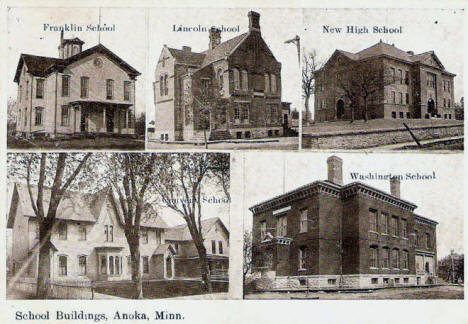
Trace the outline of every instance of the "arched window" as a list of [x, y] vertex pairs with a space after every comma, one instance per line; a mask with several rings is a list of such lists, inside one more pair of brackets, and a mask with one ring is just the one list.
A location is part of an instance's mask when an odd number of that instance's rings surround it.
[[235, 90], [239, 90], [240, 88], [240, 74], [238, 69], [236, 68], [234, 68], [233, 71], [234, 87]]
[[163, 96], [164, 94], [164, 76], [161, 75], [160, 78], [160, 96]]
[[373, 268], [378, 268], [378, 246], [376, 245], [371, 245], [370, 248], [370, 267]]
[[273, 93], [277, 93], [276, 74], [275, 76], [275, 74], [271, 74], [270, 76], [271, 92]]
[[242, 73], [242, 80], [241, 84], [242, 90], [247, 91], [249, 86], [248, 85], [248, 74], [247, 70], [242, 70], [241, 75]]
[[267, 73], [266, 72], [264, 76], [265, 82], [265, 93], [269, 93], [270, 91], [270, 75]]

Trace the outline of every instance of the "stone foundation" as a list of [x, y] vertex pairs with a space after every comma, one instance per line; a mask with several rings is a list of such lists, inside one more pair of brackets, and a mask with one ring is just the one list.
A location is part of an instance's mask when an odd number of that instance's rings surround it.
[[[331, 134], [330, 133], [318, 134], [302, 134], [302, 147], [312, 149], [354, 149], [369, 148], [379, 146], [399, 143], [412, 142], [413, 140], [409, 132], [404, 128], [400, 128], [377, 130], [340, 132]], [[431, 139], [452, 137], [464, 135], [464, 124], [457, 124], [455, 125], [446, 125], [426, 127], [414, 127], [410, 129], [419, 140], [427, 140]]]

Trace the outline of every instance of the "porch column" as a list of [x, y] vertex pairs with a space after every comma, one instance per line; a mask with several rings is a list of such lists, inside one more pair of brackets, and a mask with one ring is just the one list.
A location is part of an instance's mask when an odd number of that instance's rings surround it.
[[118, 120], [119, 134], [121, 134], [121, 112], [120, 108], [117, 109], [118, 115], [117, 113], [118, 117]]
[[104, 132], [107, 132], [106, 117], [106, 108], [104, 105], [103, 110], [103, 124]]
[[129, 110], [127, 107], [126, 111], [125, 120], [126, 127], [125, 127], [127, 130], [127, 132], [129, 127], [128, 122], [128, 116]]

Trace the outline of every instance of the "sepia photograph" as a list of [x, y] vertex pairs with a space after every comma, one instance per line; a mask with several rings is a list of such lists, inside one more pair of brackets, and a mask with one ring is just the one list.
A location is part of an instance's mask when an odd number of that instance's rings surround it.
[[[52, 150], [65, 149], [84, 150], [88, 149], [145, 150], [145, 104], [144, 81], [141, 75], [146, 69], [146, 25], [145, 12], [139, 9], [95, 8], [74, 8], [72, 16], [68, 8], [10, 8], [8, 12], [8, 69], [7, 73], [8, 87], [8, 149], [23, 150]], [[142, 37], [131, 37], [136, 30]]]
[[[147, 149], [244, 149], [297, 150], [300, 102], [299, 38], [296, 34], [301, 30], [302, 10], [287, 9], [281, 10], [269, 9], [255, 10], [233, 9], [164, 9], [150, 11], [150, 35], [162, 35], [150, 40], [150, 69], [155, 72], [152, 91], [154, 102], [148, 104], [148, 127]], [[278, 24], [278, 20], [289, 19], [289, 24]]]
[[[322, 153], [294, 155], [269, 153], [262, 157], [246, 154], [246, 164], [252, 166], [244, 170], [246, 179], [244, 197], [248, 209], [244, 215], [244, 295], [248, 299], [464, 299], [463, 202], [463, 185], [458, 181], [463, 160], [461, 155], [428, 155], [352, 154], [327, 155]], [[276, 161], [266, 170], [260, 169], [263, 161]]]
[[302, 133], [302, 147], [307, 150], [330, 149], [407, 150], [463, 150], [464, 125], [463, 65], [464, 59], [463, 10], [381, 9], [309, 9], [304, 11], [304, 23], [302, 65], [302, 87], [305, 106]]
[[150, 299], [167, 298], [228, 299], [230, 173], [230, 155], [223, 153], [181, 153], [175, 154], [111, 153], [9, 153], [8, 158], [8, 195], [7, 246], [7, 299]]

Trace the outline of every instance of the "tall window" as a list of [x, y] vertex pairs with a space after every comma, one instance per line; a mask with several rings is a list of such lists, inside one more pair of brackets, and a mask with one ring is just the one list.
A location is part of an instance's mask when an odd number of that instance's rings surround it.
[[70, 114], [70, 107], [67, 105], [62, 105], [61, 108], [61, 125], [64, 126], [69, 126], [70, 122], [69, 118]]
[[114, 275], [114, 256], [109, 256], [109, 273], [110, 275]]
[[105, 225], [105, 237], [107, 242], [113, 242], [113, 225]]
[[101, 274], [107, 274], [107, 256], [105, 255], [101, 255], [100, 260], [101, 258]]
[[223, 243], [222, 241], [218, 241], [218, 250], [219, 254], [223, 254]]
[[27, 115], [28, 109], [26, 108], [25, 107], [24, 114], [25, 112], [24, 117], [24, 126], [27, 126]]
[[124, 100], [126, 101], [130, 101], [130, 90], [131, 82], [129, 81], [124, 81]]
[[211, 246], [212, 254], [216, 254], [216, 241], [214, 240], [211, 241]]
[[377, 232], [377, 212], [376, 210], [370, 209], [369, 212], [369, 231]]
[[65, 276], [67, 275], [67, 257], [63, 255], [59, 256], [59, 273], [60, 275]]
[[115, 273], [116, 275], [120, 275], [122, 271], [121, 272], [122, 268], [121, 270], [122, 265], [121, 258], [120, 256], [115, 256], [114, 258], [115, 268], [114, 266], [115, 270]]
[[431, 246], [430, 234], [428, 233], [425, 234], [426, 238], [426, 248], [430, 248]]
[[238, 69], [236, 68], [234, 68], [233, 71], [234, 87], [235, 90], [239, 90], [240, 88], [240, 74]]
[[409, 83], [409, 72], [407, 71], [405, 71], [405, 84], [408, 85]]
[[240, 109], [238, 105], [234, 108], [234, 119], [238, 121], [240, 120]]
[[168, 95], [168, 76], [166, 73], [164, 76], [164, 95]]
[[391, 67], [391, 73], [393, 82], [395, 82], [396, 78], [396, 72], [395, 68]]
[[392, 98], [393, 104], [396, 104], [396, 95], [395, 91], [392, 91]]
[[407, 92], [405, 95], [405, 100], [406, 104], [409, 104], [409, 95]]
[[249, 104], [243, 104], [242, 107], [242, 116], [241, 116], [243, 121], [248, 121], [249, 119]]
[[29, 79], [28, 81], [27, 79], [26, 84], [25, 99], [28, 100], [29, 98]]
[[381, 227], [381, 232], [384, 234], [388, 234], [388, 224], [389, 220], [388, 219], [388, 215], [385, 213], [381, 213], [381, 224], [380, 229]]
[[370, 267], [374, 268], [378, 268], [378, 247], [374, 245], [370, 247]]
[[58, 228], [59, 240], [67, 240], [67, 224], [65, 222], [61, 222], [60, 224], [59, 222]]
[[267, 226], [266, 221], [261, 221], [260, 224], [260, 230], [261, 240], [264, 240], [266, 236], [267, 230]]
[[307, 232], [308, 230], [308, 209], [304, 209], [300, 211], [300, 233]]
[[18, 91], [19, 93], [19, 97], [18, 95], [19, 99], [18, 102], [21, 102], [22, 100], [22, 95], [23, 89], [22, 85], [19, 85]]
[[161, 75], [160, 78], [160, 96], [163, 96], [164, 94], [164, 76]]
[[397, 249], [393, 249], [392, 252], [392, 267], [396, 269], [400, 268], [399, 267], [399, 250]]
[[112, 99], [113, 97], [113, 87], [114, 81], [110, 79], [107, 79], [106, 82], [106, 98], [108, 99]]
[[142, 258], [143, 262], [143, 272], [144, 274], [148, 274], [149, 272], [149, 260], [148, 256], [145, 256]]
[[70, 93], [70, 76], [66, 75], [62, 75], [62, 97], [68, 97]]
[[399, 103], [402, 104], [403, 104], [403, 95], [401, 91], [399, 94]]
[[80, 226], [79, 227], [79, 239], [83, 241], [87, 239], [87, 231], [86, 226], [82, 225]]
[[408, 269], [409, 267], [409, 254], [407, 250], [403, 250], [402, 253], [402, 261], [401, 259], [402, 264], [402, 268], [404, 269]]
[[148, 238], [148, 229], [143, 229], [141, 230], [142, 236], [142, 243], [144, 244], [148, 244], [149, 239]]
[[287, 234], [287, 219], [286, 215], [284, 215], [279, 217], [278, 216], [277, 225], [277, 236], [281, 237], [285, 237]]
[[247, 91], [249, 86], [248, 85], [248, 74], [247, 70], [242, 70], [241, 74], [242, 76], [242, 80], [241, 84], [242, 90]]
[[401, 85], [403, 82], [403, 77], [402, 70], [400, 69], [398, 70], [399, 74], [399, 79]]
[[35, 110], [35, 126], [39, 126], [42, 125], [42, 121], [43, 109], [42, 107], [36, 107]]
[[80, 256], [78, 257], [79, 269], [79, 274], [82, 275], [86, 275], [87, 273], [87, 267], [86, 256]]
[[87, 98], [89, 95], [89, 77], [83, 76], [82, 76], [80, 80], [81, 90], [81, 98]]
[[398, 236], [398, 218], [396, 216], [392, 216], [390, 220], [391, 221], [390, 226], [390, 234], [396, 236]]
[[305, 246], [301, 246], [299, 249], [299, 266], [299, 270], [305, 270], [306, 268], [307, 251], [307, 247]]
[[270, 77], [271, 79], [270, 84], [271, 88], [271, 92], [275, 94], [277, 93], [277, 85], [276, 76], [275, 74], [271, 74]]
[[44, 79], [36, 79], [36, 98], [43, 98], [44, 94]]
[[270, 75], [267, 73], [266, 72], [264, 76], [265, 80], [265, 93], [269, 93], [270, 91]]
[[401, 219], [401, 236], [405, 238], [407, 237], [408, 231], [408, 227], [407, 220], [405, 219]]
[[414, 233], [415, 235], [415, 245], [418, 246], [419, 244], [419, 233], [416, 229]]
[[428, 71], [427, 76], [427, 86], [430, 88], [435, 88], [436, 86], [436, 75], [432, 73], [429, 73]]
[[383, 247], [382, 250], [382, 259], [381, 257], [382, 263], [382, 268], [389, 268], [389, 265], [390, 251], [388, 247]]

